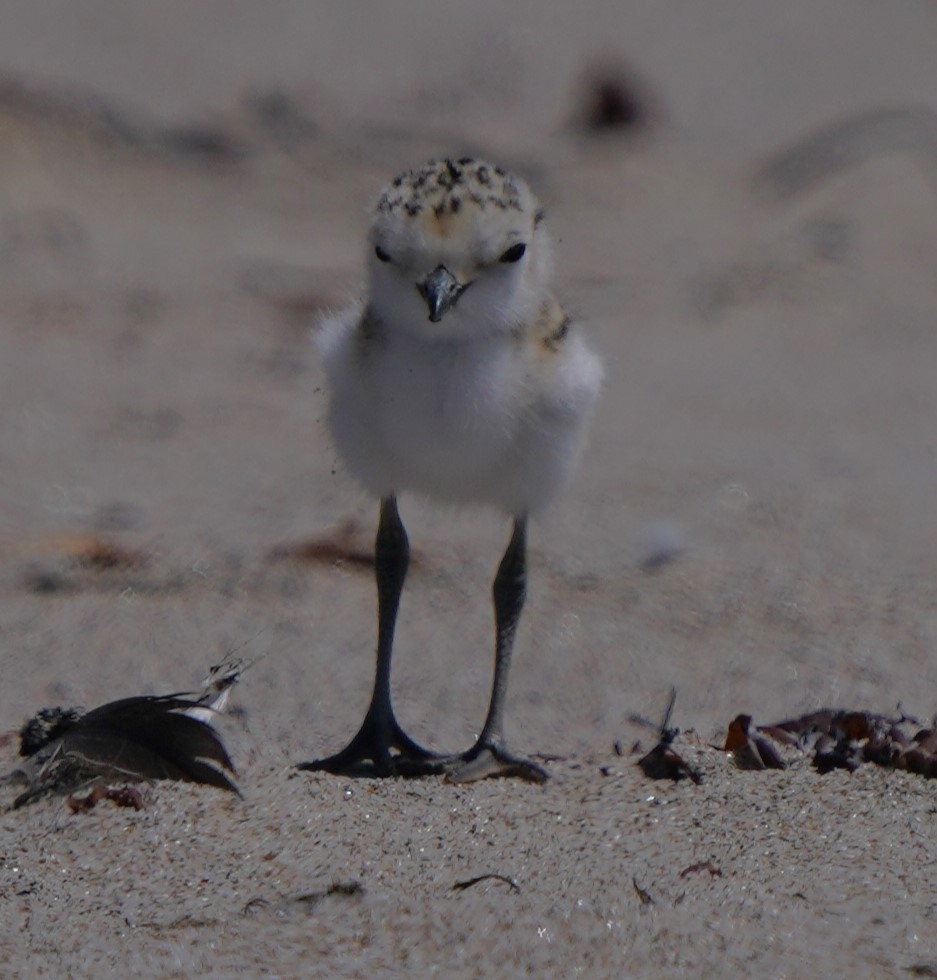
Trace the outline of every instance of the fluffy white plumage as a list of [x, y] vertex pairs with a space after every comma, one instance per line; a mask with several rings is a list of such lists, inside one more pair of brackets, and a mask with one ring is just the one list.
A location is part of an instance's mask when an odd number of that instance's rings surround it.
[[[410, 490], [446, 501], [489, 503], [515, 515], [540, 511], [568, 482], [582, 451], [587, 421], [601, 384], [602, 365], [551, 295], [552, 250], [537, 202], [524, 183], [480, 161], [441, 161], [409, 174], [383, 191], [374, 209], [369, 239], [367, 299], [325, 323], [319, 336], [331, 395], [329, 422], [336, 448], [353, 476], [378, 497]], [[439, 322], [431, 322], [418, 286], [440, 265], [451, 271], [464, 290]], [[510, 251], [520, 246], [523, 254], [512, 262]]]

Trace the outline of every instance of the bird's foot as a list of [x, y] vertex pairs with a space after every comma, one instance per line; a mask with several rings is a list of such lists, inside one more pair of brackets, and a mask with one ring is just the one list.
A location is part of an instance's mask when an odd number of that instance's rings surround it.
[[323, 771], [335, 774], [351, 776], [375, 776], [380, 777], [403, 776], [410, 777], [438, 774], [444, 771], [446, 758], [422, 747], [407, 735], [392, 716], [389, 725], [383, 724], [369, 712], [358, 732], [347, 746], [331, 756], [299, 764], [297, 768], [307, 771]]
[[465, 783], [487, 778], [517, 778], [538, 784], [544, 784], [550, 776], [546, 770], [531, 760], [511, 753], [500, 743], [478, 743], [467, 752], [445, 765], [446, 781], [454, 783]]

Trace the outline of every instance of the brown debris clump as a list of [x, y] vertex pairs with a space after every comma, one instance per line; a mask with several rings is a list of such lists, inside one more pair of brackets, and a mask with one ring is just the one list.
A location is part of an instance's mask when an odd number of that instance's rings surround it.
[[106, 800], [111, 802], [120, 807], [130, 807], [138, 811], [144, 807], [142, 795], [136, 788], [128, 786], [118, 787], [108, 787], [98, 784], [84, 797], [79, 797], [73, 794], [67, 797], [66, 803], [72, 814], [87, 812], [94, 808], [98, 802]]
[[786, 768], [774, 744], [813, 752], [813, 764], [821, 774], [842, 768], [853, 772], [865, 762], [918, 774], [930, 778], [937, 778], [937, 729], [923, 727], [913, 719], [904, 715], [894, 718], [868, 711], [831, 709], [822, 709], [796, 718], [764, 726], [752, 726], [750, 715], [740, 715], [729, 725], [724, 745], [725, 751], [732, 754], [737, 765], [744, 769]]
[[[864, 710], [822, 709], [795, 718], [763, 726], [754, 725], [751, 714], [739, 714], [728, 724], [725, 737], [718, 747], [728, 755], [739, 769], [752, 771], [785, 770], [796, 753], [812, 753], [812, 765], [822, 774], [839, 768], [853, 772], [863, 764], [868, 763], [937, 779], [937, 718], [929, 728], [904, 713], [894, 717]], [[688, 777], [697, 785], [703, 780], [700, 772], [680, 756], [672, 746], [680, 731], [669, 726], [676, 693], [672, 691], [660, 729], [658, 743], [636, 763], [649, 778], [677, 781]]]
[[814, 749], [814, 764], [821, 773], [844, 767], [852, 772], [865, 761], [933, 778], [937, 777], [937, 730], [921, 726], [916, 720], [904, 715], [894, 718], [868, 711], [823, 709], [791, 720], [763, 727], [760, 731], [780, 742]]

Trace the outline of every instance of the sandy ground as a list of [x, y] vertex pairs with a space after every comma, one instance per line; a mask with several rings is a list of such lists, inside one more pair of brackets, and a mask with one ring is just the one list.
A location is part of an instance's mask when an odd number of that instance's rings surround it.
[[[937, 783], [875, 768], [818, 776], [805, 761], [784, 772], [743, 773], [709, 745], [739, 710], [768, 722], [827, 705], [932, 715], [937, 674], [937, 7], [917, 2], [508, 3], [307, 4], [60, 2], [0, 10], [0, 729], [13, 732], [35, 708], [191, 688], [230, 651], [254, 660], [222, 725], [244, 796], [167, 783], [145, 787], [142, 812], [105, 805], [73, 817], [58, 797], [0, 816], [0, 975], [509, 976], [694, 976], [937, 975]], [[375, 507], [342, 474], [323, 429], [324, 393], [311, 335], [317, 312], [354, 295], [367, 202], [387, 176], [437, 153], [470, 151], [496, 158], [527, 176], [549, 208], [565, 300], [591, 324], [609, 376], [582, 475], [533, 532], [532, 583], [511, 690], [508, 730], [516, 749], [556, 756], [545, 788], [496, 781], [458, 788], [435, 780], [382, 782], [297, 773], [294, 763], [340, 748], [362, 716], [372, 669], [374, 599], [369, 570], [351, 561], [303, 561], [294, 550], [353, 521], [353, 542], [368, 547]], [[491, 668], [489, 582], [508, 529], [503, 518], [403, 501], [418, 561], [405, 597], [394, 677], [397, 709], [414, 736], [443, 749], [467, 747], [483, 717]], [[630, 747], [655, 737], [630, 716], [658, 719], [672, 684], [679, 690], [674, 723], [696, 732], [703, 785], [650, 782], [634, 767]], [[575, 127], [586, 70], [599, 62], [632, 73], [649, 124], [638, 131], [595, 136]], [[107, 570], [81, 561], [90, 537], [130, 551], [139, 561]]]

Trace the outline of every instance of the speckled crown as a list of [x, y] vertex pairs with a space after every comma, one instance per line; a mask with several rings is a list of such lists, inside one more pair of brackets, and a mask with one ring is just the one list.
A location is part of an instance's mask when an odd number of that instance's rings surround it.
[[506, 172], [502, 167], [469, 157], [463, 157], [456, 160], [449, 158], [431, 161], [419, 169], [410, 170], [398, 176], [380, 193], [375, 211], [389, 215], [401, 210], [413, 218], [431, 209], [437, 218], [447, 213], [457, 214], [468, 202], [480, 211], [492, 209], [503, 211], [514, 210], [521, 212], [536, 207], [535, 221], [539, 222], [543, 213], [536, 205], [532, 193], [523, 181]]

